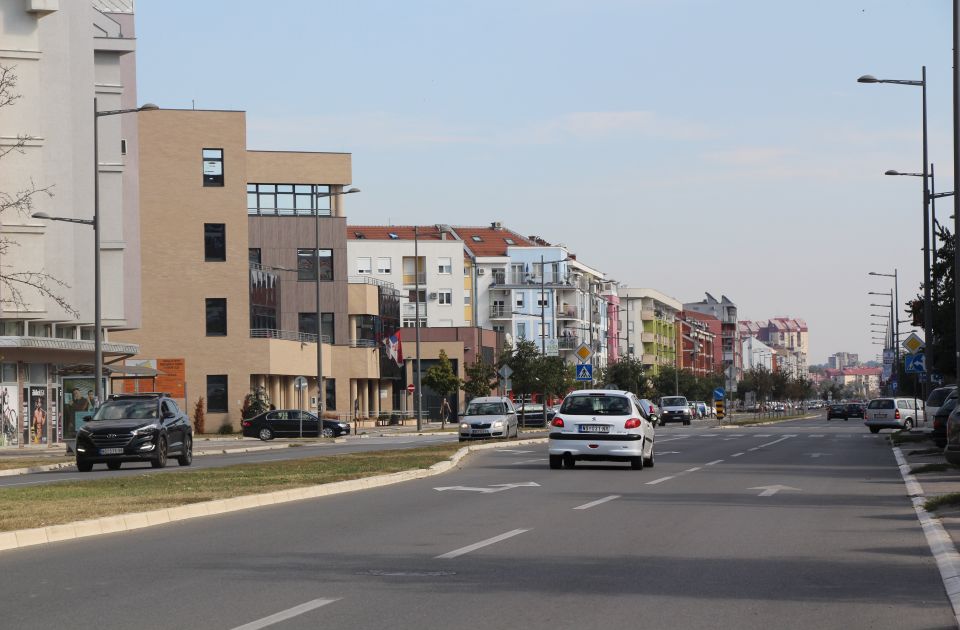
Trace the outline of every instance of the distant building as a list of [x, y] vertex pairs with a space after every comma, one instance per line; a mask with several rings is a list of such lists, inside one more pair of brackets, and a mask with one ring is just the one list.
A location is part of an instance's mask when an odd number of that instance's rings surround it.
[[794, 375], [806, 374], [808, 367], [809, 341], [808, 336], [808, 326], [804, 320], [790, 317], [779, 317], [766, 320], [738, 322], [738, 328], [741, 338], [749, 336], [755, 337], [768, 346], [782, 352], [777, 353], [783, 358], [780, 369], [787, 371]]
[[620, 287], [618, 291], [619, 299], [625, 310], [625, 333], [623, 337], [621, 349], [626, 356], [640, 359], [651, 374], [656, 374], [661, 366], [677, 366], [677, 346], [679, 313], [683, 310], [683, 305], [677, 300], [655, 289]]
[[736, 392], [737, 382], [742, 378], [742, 358], [740, 345], [736, 304], [724, 295], [719, 301], [709, 293], [705, 293], [705, 299], [699, 302], [692, 302], [683, 304], [683, 311], [694, 311], [706, 314], [716, 318], [721, 322], [721, 342], [723, 367], [726, 378], [726, 389], [731, 392]]
[[855, 353], [839, 352], [828, 357], [828, 368], [841, 370], [848, 367], [855, 367], [860, 365], [858, 354]]

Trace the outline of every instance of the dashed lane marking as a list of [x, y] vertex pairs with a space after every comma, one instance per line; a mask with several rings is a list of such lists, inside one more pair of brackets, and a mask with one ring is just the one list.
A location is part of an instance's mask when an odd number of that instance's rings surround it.
[[696, 467], [685, 470], [684, 472], [690, 473], [695, 472], [701, 470], [701, 467]]
[[610, 495], [608, 496], [576, 507], [575, 506], [574, 510], [585, 510], [610, 501], [617, 499], [621, 497], [621, 495]]
[[646, 483], [646, 485], [655, 485], [666, 481], [674, 478], [674, 476], [666, 476], [668, 477], [663, 477]]
[[712, 466], [723, 462], [725, 460], [721, 459], [717, 459], [719, 460], [715, 460], [704, 465], [707, 466]]
[[732, 455], [730, 456], [732, 457], [737, 457], [741, 456], [745, 454], [744, 452], [738, 452], [740, 453], [736, 453]]
[[527, 529], [515, 529], [485, 540], [463, 547], [435, 557], [435, 559], [452, 559], [479, 549], [516, 536], [531, 530]]
[[339, 600], [337, 599], [315, 599], [305, 603], [243, 625], [235, 628], [232, 630], [258, 630], [301, 615]]

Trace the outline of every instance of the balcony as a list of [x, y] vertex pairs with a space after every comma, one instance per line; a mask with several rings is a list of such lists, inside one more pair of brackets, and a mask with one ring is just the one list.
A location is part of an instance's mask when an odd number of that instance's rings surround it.
[[490, 307], [490, 312], [489, 317], [492, 319], [511, 319], [513, 314], [511, 308], [505, 305], [492, 304]]
[[558, 338], [558, 348], [561, 350], [573, 350], [577, 348], [582, 341], [579, 337], [575, 336], [562, 336]]
[[425, 271], [420, 273], [402, 273], [402, 281], [404, 286], [414, 286], [418, 284], [422, 286], [426, 284], [426, 275]]
[[644, 343], [654, 343], [656, 336], [653, 332], [641, 332], [641, 341]]
[[[272, 329], [259, 328], [250, 330], [250, 337], [262, 339], [276, 339], [292, 341], [297, 341], [303, 343], [316, 343], [317, 334], [303, 333], [292, 331], [287, 331]], [[323, 343], [327, 344], [331, 344], [331, 337], [323, 334], [322, 339]]]
[[526, 287], [531, 286], [538, 286], [542, 284], [552, 287], [561, 286], [571, 287], [577, 285], [571, 274], [557, 274], [547, 273], [546, 277], [542, 279], [540, 274], [528, 272], [521, 272], [507, 271], [500, 272], [494, 271], [492, 275], [492, 285], [522, 286]]
[[584, 319], [582, 311], [578, 311], [577, 307], [566, 305], [562, 305], [557, 311], [557, 319], [571, 319], [582, 320]]
[[[415, 317], [417, 314], [417, 302], [404, 302], [401, 306], [401, 315]], [[426, 302], [419, 302], [419, 313], [420, 317], [426, 317], [427, 307]]]

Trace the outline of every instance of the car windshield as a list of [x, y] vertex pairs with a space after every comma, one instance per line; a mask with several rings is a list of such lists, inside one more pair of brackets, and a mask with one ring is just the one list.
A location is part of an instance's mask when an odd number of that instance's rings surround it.
[[894, 409], [895, 405], [893, 399], [877, 399], [870, 401], [868, 407], [870, 409]]
[[467, 408], [465, 415], [469, 416], [480, 415], [497, 415], [505, 413], [505, 406], [503, 403], [495, 402], [485, 402], [483, 403], [470, 403]]
[[560, 414], [581, 415], [628, 415], [632, 412], [628, 399], [622, 396], [599, 395], [584, 396], [569, 396], [563, 403], [560, 410]]
[[688, 404], [686, 399], [683, 397], [668, 397], [664, 398], [662, 402], [663, 406], [685, 406]]
[[956, 407], [957, 401], [957, 397], [951, 397], [944, 401], [942, 405], [937, 409], [937, 415], [947, 415]]
[[110, 400], [105, 402], [91, 419], [93, 421], [97, 421], [131, 419], [156, 419], [158, 416], [158, 405], [156, 400], [151, 399], [149, 400]]
[[926, 402], [927, 405], [932, 406], [941, 406], [947, 398], [957, 390], [950, 388], [938, 388], [931, 392]]

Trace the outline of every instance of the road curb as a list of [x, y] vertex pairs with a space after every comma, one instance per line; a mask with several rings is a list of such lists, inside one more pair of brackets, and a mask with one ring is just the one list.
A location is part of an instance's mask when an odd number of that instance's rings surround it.
[[918, 519], [940, 573], [946, 593], [953, 609], [955, 621], [960, 627], [960, 556], [952, 540], [940, 522], [923, 507], [926, 499], [922, 487], [913, 474], [910, 467], [898, 446], [893, 446], [892, 449], [908, 495], [912, 503]]
[[144, 512], [116, 515], [58, 525], [5, 532], [0, 532], [0, 552], [19, 548], [99, 535], [129, 531], [189, 519], [226, 513], [253, 508], [327, 496], [380, 487], [441, 474], [453, 469], [469, 453], [496, 448], [545, 443], [546, 437], [505, 442], [477, 444], [460, 448], [448, 459], [437, 463], [426, 469], [413, 469], [389, 474], [278, 491], [263, 494], [242, 496], [196, 503]]

